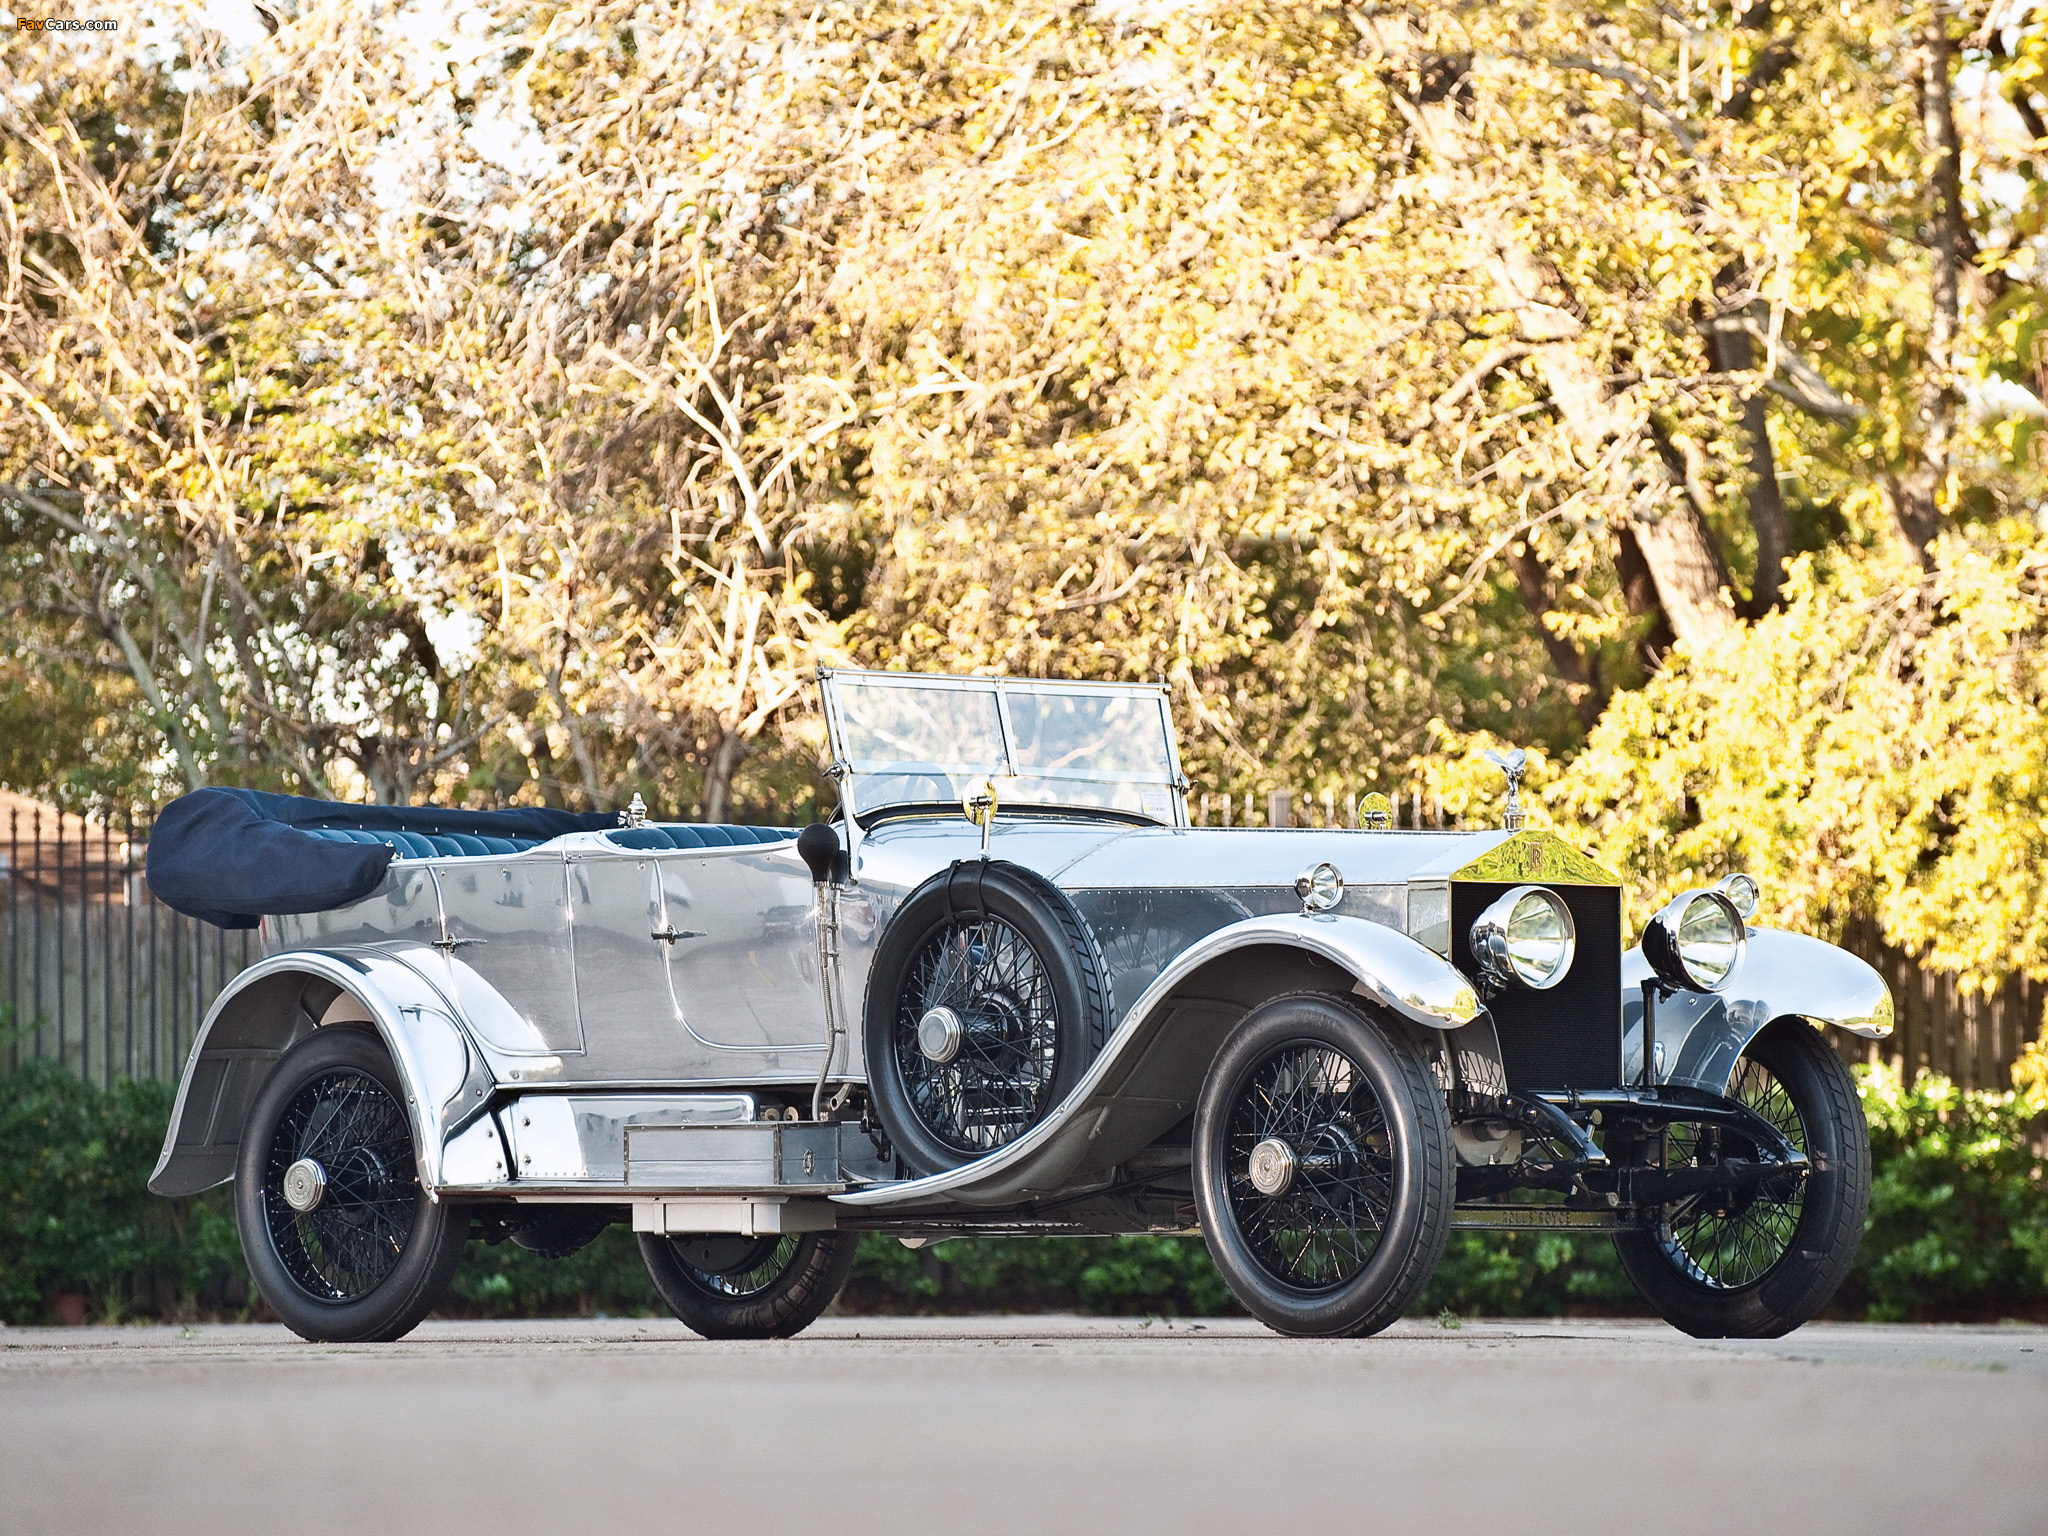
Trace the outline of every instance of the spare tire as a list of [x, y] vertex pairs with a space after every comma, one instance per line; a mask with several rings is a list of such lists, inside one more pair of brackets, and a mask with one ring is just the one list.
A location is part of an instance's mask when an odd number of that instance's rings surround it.
[[1032, 871], [999, 860], [959, 861], [912, 893], [892, 919], [877, 948], [866, 999], [864, 1041], [870, 1088], [883, 1128], [907, 1164], [922, 1175], [942, 1172], [985, 1156], [1025, 1134], [1071, 1092], [1107, 1036], [1114, 1009], [1104, 965], [1087, 925], [1063, 892]]

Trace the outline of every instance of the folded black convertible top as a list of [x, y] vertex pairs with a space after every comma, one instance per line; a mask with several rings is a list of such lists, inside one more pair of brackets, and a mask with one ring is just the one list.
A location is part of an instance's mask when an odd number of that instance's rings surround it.
[[[413, 837], [506, 840], [522, 846], [575, 832], [603, 830], [619, 826], [618, 815], [533, 808], [485, 812], [419, 807], [351, 804], [234, 788], [205, 788], [177, 798], [159, 816], [147, 850], [147, 881], [154, 896], [178, 911], [226, 929], [254, 928], [261, 916], [331, 910], [361, 899], [376, 889], [400, 846], [413, 847]], [[344, 840], [316, 835], [322, 830], [371, 835]]]

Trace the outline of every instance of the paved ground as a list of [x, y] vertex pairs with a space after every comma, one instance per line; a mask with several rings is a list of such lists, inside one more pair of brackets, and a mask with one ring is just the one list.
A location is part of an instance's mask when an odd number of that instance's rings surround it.
[[428, 1325], [397, 1346], [304, 1345], [279, 1328], [0, 1330], [0, 1532], [458, 1534], [824, 1530], [837, 1532], [1228, 1531], [1794, 1532], [2048, 1532], [2048, 1329], [1813, 1326], [1774, 1344], [1698, 1344], [1655, 1324], [1410, 1323], [1366, 1342], [1283, 1341], [1249, 1324], [1006, 1318], [957, 1320], [828, 1319], [794, 1342], [720, 1346], [657, 1320]]

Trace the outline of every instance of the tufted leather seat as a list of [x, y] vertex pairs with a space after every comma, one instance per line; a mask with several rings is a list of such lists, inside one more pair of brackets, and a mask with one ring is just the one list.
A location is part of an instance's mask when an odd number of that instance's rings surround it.
[[413, 831], [387, 830], [378, 831], [338, 828], [302, 828], [308, 835], [325, 841], [392, 846], [400, 857], [415, 858], [502, 855], [522, 852], [537, 845], [537, 840], [454, 833], [427, 834]]
[[[392, 846], [400, 857], [418, 859], [518, 854], [539, 845], [539, 840], [457, 833], [425, 833], [414, 831], [375, 831], [341, 828], [304, 828], [308, 835], [327, 841]], [[713, 824], [660, 824], [622, 829], [607, 834], [616, 845], [633, 850], [677, 850], [778, 843], [795, 837], [797, 829]]]
[[742, 845], [779, 843], [796, 837], [798, 829], [783, 827], [758, 827], [718, 824], [651, 824], [643, 827], [625, 829], [605, 834], [618, 846], [635, 850], [684, 850]]

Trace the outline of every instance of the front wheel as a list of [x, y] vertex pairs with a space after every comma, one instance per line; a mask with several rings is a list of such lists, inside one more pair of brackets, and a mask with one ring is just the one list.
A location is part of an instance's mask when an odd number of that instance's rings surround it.
[[[1802, 1179], [1757, 1185], [1732, 1196], [1710, 1192], [1662, 1208], [1655, 1228], [1615, 1236], [1618, 1259], [1641, 1295], [1672, 1325], [1696, 1337], [1774, 1338], [1789, 1333], [1818, 1314], [1846, 1278], [1862, 1236], [1870, 1199], [1871, 1163], [1867, 1126], [1852, 1077], [1816, 1030], [1798, 1018], [1772, 1023], [1742, 1052], [1727, 1093], [1772, 1122], [1809, 1160], [1812, 1170]], [[1732, 1132], [1675, 1125], [1666, 1135], [1664, 1167], [1707, 1167], [1725, 1159], [1757, 1159], [1759, 1149]]]
[[1396, 1032], [1342, 998], [1300, 993], [1270, 1001], [1251, 1012], [1210, 1068], [1199, 1098], [1194, 1123], [1194, 1192], [1202, 1229], [1218, 1271], [1245, 1308], [1280, 1333], [1309, 1336], [1357, 1336], [1375, 1333], [1398, 1319], [1431, 1277], [1448, 1238], [1455, 1193], [1454, 1153], [1443, 1096], [1417, 1051]]
[[650, 1279], [676, 1316], [697, 1334], [709, 1339], [760, 1339], [793, 1337], [817, 1319], [842, 1289], [856, 1257], [857, 1235], [816, 1231], [802, 1235], [748, 1237], [740, 1235], [667, 1236], [642, 1232], [638, 1242]]
[[328, 1342], [390, 1341], [405, 1335], [427, 1315], [446, 1290], [467, 1241], [469, 1214], [428, 1198], [416, 1175], [416, 1151], [402, 1084], [379, 1037], [360, 1026], [336, 1025], [320, 1029], [285, 1053], [257, 1096], [242, 1135], [235, 1178], [235, 1208], [243, 1252], [257, 1288], [278, 1318], [304, 1339]]

